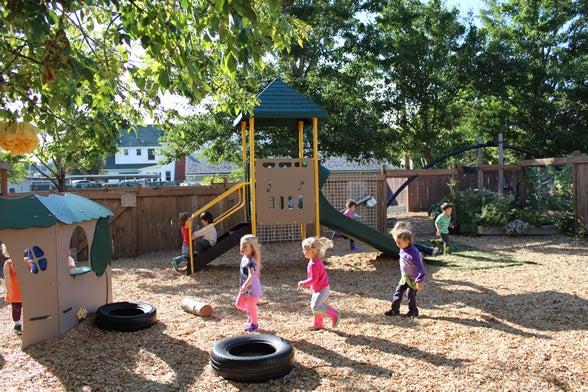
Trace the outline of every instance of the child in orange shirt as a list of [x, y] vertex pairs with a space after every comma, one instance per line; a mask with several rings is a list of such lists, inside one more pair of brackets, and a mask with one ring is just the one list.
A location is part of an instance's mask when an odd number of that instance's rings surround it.
[[[5, 301], [11, 303], [12, 311], [12, 316], [14, 323], [14, 331], [17, 335], [22, 333], [22, 324], [21, 320], [22, 310], [22, 302], [20, 289], [16, 273], [16, 269], [4, 243], [0, 244], [2, 255], [5, 259], [3, 268], [5, 285], [6, 287]], [[26, 258], [26, 251], [25, 256]]]

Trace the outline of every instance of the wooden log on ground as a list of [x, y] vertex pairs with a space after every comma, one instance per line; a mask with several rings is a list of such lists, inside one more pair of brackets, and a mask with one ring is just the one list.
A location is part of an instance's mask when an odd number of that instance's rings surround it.
[[181, 308], [185, 311], [199, 316], [206, 317], [211, 315], [212, 311], [212, 306], [204, 302], [191, 298], [185, 298], [181, 304]]

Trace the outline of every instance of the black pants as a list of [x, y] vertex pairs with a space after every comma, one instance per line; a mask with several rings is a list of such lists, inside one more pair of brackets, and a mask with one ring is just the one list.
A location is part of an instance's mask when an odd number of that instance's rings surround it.
[[408, 305], [410, 311], [418, 312], [417, 303], [417, 290], [412, 288], [407, 284], [399, 284], [396, 288], [392, 298], [392, 303], [391, 308], [395, 311], [399, 311], [404, 293], [405, 292], [407, 293]]
[[22, 309], [22, 303], [18, 302], [13, 302], [11, 303], [12, 311], [12, 318], [15, 323], [21, 319]]
[[441, 234], [440, 237], [445, 246], [449, 246], [450, 245], [450, 241], [449, 234]]
[[210, 242], [207, 240], [201, 237], [200, 237], [193, 241], [193, 249], [194, 253], [198, 253], [198, 254], [202, 253], [205, 249], [211, 248]]

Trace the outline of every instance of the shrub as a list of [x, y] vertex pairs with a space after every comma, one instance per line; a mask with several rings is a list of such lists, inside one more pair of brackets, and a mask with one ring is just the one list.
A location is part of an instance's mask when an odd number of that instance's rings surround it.
[[541, 217], [537, 220], [542, 224], [549, 223], [554, 224], [564, 233], [572, 235], [585, 235], [586, 231], [584, 227], [575, 216], [575, 207], [573, 189], [573, 168], [571, 164], [559, 167], [553, 166], [529, 168], [526, 175], [527, 181], [527, 194], [525, 202], [527, 210], [536, 212]]
[[[527, 183], [526, 188], [525, 208], [520, 208], [516, 203], [516, 198], [512, 195], [503, 195], [488, 190], [470, 189], [460, 191], [455, 198], [455, 206], [456, 222], [461, 234], [477, 234], [477, 226], [501, 226], [513, 234], [520, 233], [529, 225], [539, 226], [549, 224], [554, 224], [564, 233], [574, 235], [586, 235], [586, 230], [575, 216], [575, 210], [573, 190], [573, 169], [570, 164], [560, 167], [549, 166], [528, 168], [526, 174]], [[440, 211], [439, 204], [450, 199], [445, 198], [431, 207], [429, 214], [436, 216]]]
[[504, 226], [509, 221], [510, 215], [514, 201], [514, 196], [510, 195], [502, 195], [495, 193], [488, 199], [487, 204], [483, 205], [480, 213], [477, 219], [477, 225], [488, 226]]
[[458, 193], [457, 205], [459, 212], [457, 215], [457, 222], [460, 232], [464, 234], [477, 234], [477, 226], [481, 225], [486, 226], [504, 226], [508, 221], [510, 217], [510, 212], [513, 208], [514, 198], [512, 195], [502, 195], [488, 190], [468, 189]]

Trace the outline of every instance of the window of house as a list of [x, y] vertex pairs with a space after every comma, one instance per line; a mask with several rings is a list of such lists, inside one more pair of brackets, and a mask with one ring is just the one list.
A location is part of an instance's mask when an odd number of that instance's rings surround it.
[[165, 180], [167, 181], [171, 181], [171, 171], [166, 171], [165, 174]]
[[136, 154], [137, 156], [141, 156], [142, 152], [141, 149], [136, 149]]
[[148, 160], [155, 160], [155, 149], [151, 148], [149, 148], [148, 151]]
[[124, 149], [123, 152], [124, 155], [127, 156], [129, 155], [129, 150], [128, 149]]

